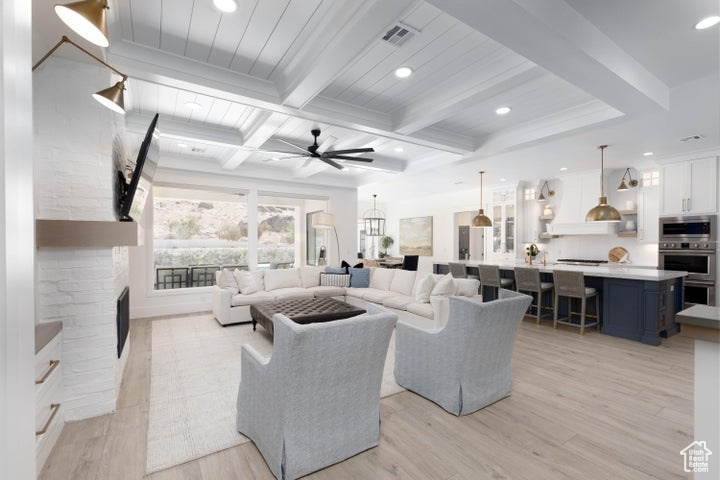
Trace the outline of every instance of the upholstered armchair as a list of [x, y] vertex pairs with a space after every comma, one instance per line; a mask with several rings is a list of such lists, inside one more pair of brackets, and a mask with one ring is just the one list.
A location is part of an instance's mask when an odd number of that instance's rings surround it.
[[237, 404], [237, 430], [252, 440], [263, 456], [273, 474], [279, 479], [288, 480], [300, 477], [343, 460], [378, 444], [380, 431], [380, 392], [384, 365], [391, 335], [398, 316], [368, 304], [366, 314], [343, 320], [301, 325], [280, 314], [274, 316], [274, 346], [271, 358], [265, 358], [249, 345], [241, 345], [241, 376]]
[[518, 328], [531, 301], [530, 296], [507, 290], [500, 289], [500, 299], [483, 303], [470, 299], [450, 296], [448, 321], [444, 329], [424, 330], [405, 323], [397, 323], [396, 330], [395, 378], [398, 384], [436, 403], [446, 410], [456, 415], [469, 414], [510, 395], [512, 382], [511, 367], [511, 356]]

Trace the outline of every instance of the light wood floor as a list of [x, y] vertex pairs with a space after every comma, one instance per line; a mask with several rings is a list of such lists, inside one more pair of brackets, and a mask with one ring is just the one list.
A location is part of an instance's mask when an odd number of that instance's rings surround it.
[[[514, 383], [512, 396], [471, 415], [458, 418], [413, 393], [405, 392], [381, 400], [381, 445], [305, 478], [318, 480], [355, 479], [473, 479], [655, 479], [692, 478], [683, 472], [680, 451], [693, 440], [693, 342], [677, 335], [654, 347], [593, 333], [580, 337], [576, 330], [553, 330], [546, 322], [539, 327], [529, 320], [522, 325], [513, 356]], [[41, 480], [122, 479], [191, 479], [196, 480], [273, 479], [263, 459], [251, 442], [145, 477], [150, 370], [151, 320], [133, 320], [131, 327], [131, 349], [116, 413], [67, 424], [40, 476]]]

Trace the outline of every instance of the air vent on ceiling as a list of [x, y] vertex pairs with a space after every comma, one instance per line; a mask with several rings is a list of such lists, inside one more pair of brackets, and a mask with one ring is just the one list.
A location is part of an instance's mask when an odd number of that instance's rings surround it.
[[192, 147], [191, 150], [192, 152], [199, 153], [203, 153], [207, 150], [204, 148], [196, 147]]
[[691, 135], [680, 139], [681, 143], [682, 142], [694, 141], [702, 139], [704, 137], [701, 135]]
[[401, 23], [398, 23], [388, 30], [382, 38], [382, 40], [399, 47], [405, 44], [419, 32], [412, 28]]

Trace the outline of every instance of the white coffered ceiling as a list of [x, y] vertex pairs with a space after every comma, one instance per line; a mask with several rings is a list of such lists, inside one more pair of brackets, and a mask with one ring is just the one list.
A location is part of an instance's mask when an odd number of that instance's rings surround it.
[[[691, 28], [701, 17], [718, 12], [714, 0], [609, 0], [601, 2], [585, 0], [239, 0], [236, 12], [222, 15], [209, 0], [109, 0], [110, 47], [99, 54], [130, 76], [127, 94], [127, 130], [137, 142], [155, 112], [160, 112], [163, 136], [161, 167], [243, 176], [373, 188], [396, 194], [398, 181], [404, 181], [420, 191], [457, 188], [459, 180], [488, 165], [504, 169], [494, 177], [535, 178], [569, 163], [576, 169], [595, 168], [594, 146], [600, 142], [617, 146], [616, 162], [622, 166], [647, 149], [671, 156], [685, 150], [715, 147], [719, 144], [718, 105], [718, 27], [701, 33]], [[321, 127], [320, 150], [374, 147], [374, 162], [366, 166], [345, 161], [346, 170], [340, 171], [321, 163], [272, 152], [292, 150], [284, 141], [305, 147], [312, 143], [311, 128]], [[67, 30], [52, 13], [52, 1], [34, 0], [34, 52], [36, 59]], [[400, 48], [381, 39], [395, 25], [403, 25], [414, 35]], [[678, 138], [691, 133], [702, 133], [703, 139], [694, 146], [680, 145]], [[398, 66], [410, 66], [415, 73], [401, 80], [393, 74]], [[509, 115], [496, 116], [495, 109], [503, 104], [513, 107]]]

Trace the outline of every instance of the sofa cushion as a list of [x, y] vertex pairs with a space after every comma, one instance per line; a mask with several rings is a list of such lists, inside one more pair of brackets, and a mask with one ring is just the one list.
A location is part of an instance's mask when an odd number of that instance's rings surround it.
[[395, 269], [376, 268], [371, 271], [370, 282], [369, 287], [377, 289], [386, 291], [390, 289], [390, 288], [395, 271]]
[[397, 293], [389, 291], [373, 289], [368, 289], [363, 297], [365, 301], [382, 304], [385, 299], [399, 295]]
[[418, 303], [429, 303], [430, 299], [430, 295], [436, 283], [435, 279], [432, 274], [424, 276], [421, 280], [420, 279], [417, 283], [415, 294], [415, 298]]
[[243, 271], [236, 269], [233, 274], [237, 282], [240, 293], [245, 295], [254, 293], [265, 290], [264, 279], [264, 271]]
[[349, 273], [351, 274], [350, 283], [351, 287], [361, 288], [365, 288], [369, 287], [370, 279], [370, 270], [363, 268], [357, 268], [353, 267], [348, 269]]
[[417, 273], [416, 271], [400, 270], [395, 270], [389, 290], [400, 294], [408, 296], [412, 294], [412, 290], [414, 285]]
[[283, 288], [302, 287], [302, 284], [299, 271], [296, 267], [291, 269], [280, 269], [266, 270], [264, 275], [265, 289], [266, 291], [270, 291]]
[[237, 282], [231, 270], [224, 268], [216, 273], [216, 282], [218, 287], [223, 288], [228, 288], [233, 290], [236, 295], [239, 291], [239, 287]]
[[324, 286], [317, 286], [313, 287], [309, 287], [308, 290], [313, 292], [313, 293], [316, 298], [327, 297], [331, 297], [344, 296], [346, 289], [342, 287]]
[[409, 303], [415, 303], [415, 297], [411, 296], [403, 295], [397, 295], [384, 299], [382, 303], [385, 307], [393, 308], [401, 310], [406, 310]]
[[231, 301], [231, 306], [242, 306], [253, 305], [258, 303], [267, 302], [271, 302], [275, 299], [273, 295], [267, 292], [261, 291], [263, 292], [257, 292], [250, 294], [237, 294], [232, 296]]
[[416, 303], [409, 303], [406, 308], [408, 312], [430, 319], [434, 319], [434, 311], [432, 305], [428, 303]]
[[300, 272], [301, 280], [302, 287], [306, 288], [320, 286], [320, 273], [325, 271], [325, 268], [321, 266], [306, 266], [299, 268]]
[[479, 280], [475, 279], [455, 279], [456, 290], [454, 294], [458, 296], [470, 297], [478, 295], [480, 284]]
[[350, 287], [346, 289], [346, 295], [350, 297], [364, 299], [368, 293], [379, 293], [386, 292], [385, 290], [381, 290], [370, 288], [356, 288]]
[[451, 274], [447, 274], [437, 281], [431, 292], [430, 296], [442, 295], [447, 296], [454, 295], [456, 290], [456, 286], [455, 281]]
[[347, 274], [329, 273], [324, 272], [320, 274], [320, 286], [345, 287], [349, 287], [350, 283], [351, 275]]
[[314, 297], [314, 292], [310, 290], [299, 287], [290, 287], [284, 288], [276, 289], [268, 293], [274, 296], [275, 300], [305, 299]]

